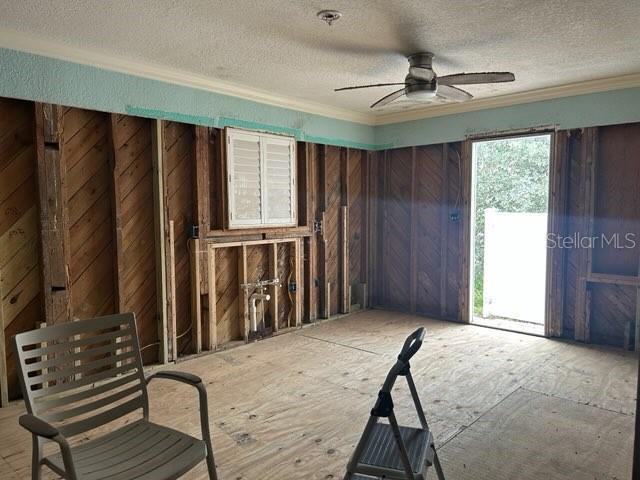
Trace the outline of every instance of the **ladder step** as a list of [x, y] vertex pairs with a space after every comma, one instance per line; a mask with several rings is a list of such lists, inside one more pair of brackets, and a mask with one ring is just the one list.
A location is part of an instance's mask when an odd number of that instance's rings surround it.
[[[372, 473], [371, 467], [395, 471], [399, 474], [404, 474], [404, 468], [394, 435], [390, 425], [385, 423], [377, 423], [374, 427], [358, 462], [358, 471]], [[423, 471], [425, 464], [430, 465], [433, 460], [433, 451], [431, 447], [433, 441], [431, 433], [427, 430], [399, 426], [400, 433], [408, 455], [413, 472], [417, 474]], [[367, 480], [366, 476], [361, 480]]]

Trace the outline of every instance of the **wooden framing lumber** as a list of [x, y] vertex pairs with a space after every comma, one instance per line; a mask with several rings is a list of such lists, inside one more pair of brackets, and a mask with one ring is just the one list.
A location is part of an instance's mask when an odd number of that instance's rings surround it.
[[175, 300], [176, 296], [176, 283], [175, 260], [175, 242], [174, 221], [170, 220], [168, 223], [169, 227], [169, 245], [167, 259], [168, 267], [169, 286], [167, 298], [169, 302], [169, 309], [170, 313], [169, 320], [169, 336], [171, 343], [171, 357], [174, 362], [178, 359], [177, 335], [177, 321], [176, 304]]
[[[584, 236], [591, 237], [593, 230], [595, 199], [595, 183], [597, 152], [597, 128], [585, 128], [583, 132], [581, 158], [581, 185], [583, 189], [580, 205], [581, 209], [580, 216], [582, 224], [580, 229]], [[576, 285], [574, 337], [577, 341], [590, 342], [590, 307], [587, 277], [592, 274], [592, 248], [580, 248], [579, 253], [579, 259]]]
[[[5, 330], [4, 311], [3, 302], [0, 301], [0, 407], [7, 407], [9, 399], [8, 392], [7, 353], [5, 347], [6, 344], [5, 339]], [[4, 293], [2, 290], [2, 282], [0, 282], [0, 299], [4, 298]], [[0, 269], [0, 278], [2, 278], [2, 272]]]
[[340, 286], [339, 291], [339, 309], [340, 313], [348, 313], [350, 308], [349, 255], [349, 230], [348, 221], [350, 198], [349, 184], [350, 158], [349, 149], [345, 148], [340, 148], [340, 173], [341, 195], [339, 238], [339, 264], [338, 266]]
[[310, 143], [306, 143], [305, 147], [307, 167], [307, 179], [308, 185], [306, 194], [307, 198], [307, 222], [309, 226], [310, 234], [309, 238], [304, 240], [305, 270], [305, 282], [307, 289], [305, 299], [305, 316], [308, 322], [316, 322], [318, 315], [318, 304], [319, 300], [318, 289], [316, 284], [317, 272], [317, 236], [313, 231], [313, 223], [316, 218], [316, 146]]
[[194, 185], [194, 217], [198, 226], [199, 232], [199, 237], [203, 237], [207, 235], [210, 230], [210, 221], [211, 217], [210, 210], [210, 197], [209, 162], [210, 158], [209, 151], [209, 128], [204, 126], [195, 126], [195, 154], [194, 177], [193, 181]]
[[65, 161], [61, 148], [63, 141], [63, 112], [62, 107], [50, 104], [35, 103], [36, 146], [40, 220], [40, 246], [42, 263], [41, 276], [45, 321], [49, 324], [65, 322], [71, 318], [71, 292], [68, 268], [70, 257], [69, 227], [66, 204], [68, 196], [66, 192], [67, 186]]
[[[248, 310], [248, 302], [249, 294], [248, 289], [240, 287], [238, 297], [238, 304], [239, 320], [245, 343], [248, 342], [250, 328]], [[248, 274], [247, 271], [247, 249], [245, 244], [241, 244], [239, 247], [238, 256], [238, 281], [240, 285], [247, 283]]]
[[[269, 292], [271, 296], [271, 300], [269, 302], [269, 310], [271, 318], [273, 333], [278, 332], [279, 327], [278, 314], [279, 310], [278, 287], [272, 284], [269, 288]], [[278, 243], [272, 243], [269, 247], [269, 275], [270, 279], [274, 279], [278, 277]]]
[[[562, 236], [566, 233], [569, 171], [570, 154], [569, 149], [570, 142], [568, 130], [552, 134], [552, 145], [550, 171], [548, 234]], [[565, 248], [547, 248], [546, 306], [545, 311], [545, 336], [561, 337], [563, 332], [565, 277]]]
[[202, 332], [201, 309], [200, 276], [200, 240], [196, 238], [189, 239], [190, 250], [191, 300], [191, 328], [192, 346], [194, 353], [201, 353], [202, 349]]
[[159, 361], [164, 364], [168, 363], [170, 358], [175, 359], [173, 347], [175, 343], [171, 334], [175, 335], [175, 314], [172, 314], [173, 328], [170, 333], [168, 315], [169, 300], [167, 291], [168, 263], [166, 251], [167, 243], [165, 237], [165, 222], [166, 208], [164, 184], [165, 186], [164, 163], [163, 159], [164, 153], [164, 130], [162, 120], [154, 120], [151, 127], [152, 149], [153, 189], [154, 213], [154, 236], [156, 263], [156, 313], [158, 320], [158, 333], [160, 345], [159, 352]]
[[208, 303], [208, 325], [205, 337], [205, 343], [204, 347], [208, 350], [215, 350], [217, 347], [217, 303], [216, 268], [216, 260], [215, 251], [210, 245], [207, 249], [207, 255]]
[[340, 249], [340, 269], [339, 267], [341, 285], [340, 286], [340, 313], [348, 313], [350, 309], [350, 295], [349, 272], [349, 257], [348, 234], [348, 206], [344, 205], [341, 208]]
[[471, 309], [470, 302], [471, 266], [471, 232], [472, 228], [471, 223], [472, 167], [472, 141], [469, 138], [462, 143], [461, 162], [461, 183], [459, 187], [461, 194], [461, 205], [460, 220], [462, 223], [462, 234], [460, 237], [460, 285], [458, 301], [459, 307], [459, 321], [466, 323], [470, 322]]
[[[195, 126], [195, 135], [194, 146], [195, 150], [194, 161], [193, 186], [193, 209], [194, 221], [198, 227], [198, 238], [205, 238], [211, 230], [211, 200], [212, 194], [211, 190], [210, 173], [211, 172], [210, 163], [212, 160], [211, 155], [210, 128], [202, 126]], [[200, 283], [200, 295], [208, 294], [207, 261], [199, 261], [200, 271], [199, 275]]]
[[640, 260], [639, 258], [638, 273], [638, 283], [636, 287], [636, 308], [635, 312], [634, 349], [635, 352], [640, 352]]
[[117, 134], [117, 114], [109, 114], [108, 131], [109, 158], [111, 173], [110, 179], [111, 183], [110, 187], [112, 214], [112, 224], [114, 243], [114, 292], [117, 313], [122, 313], [126, 311], [124, 285], [124, 248], [122, 234], [122, 202], [120, 196], [120, 190], [119, 183], [120, 171], [119, 162], [117, 156], [115, 139]]
[[410, 204], [410, 221], [409, 234], [410, 238], [409, 253], [410, 263], [409, 286], [409, 308], [411, 312], [416, 312], [418, 281], [418, 258], [417, 253], [418, 237], [417, 217], [418, 211], [416, 199], [417, 181], [416, 147], [411, 147], [411, 154]]
[[448, 255], [449, 233], [449, 171], [448, 167], [449, 161], [449, 147], [448, 143], [443, 143], [442, 148], [441, 170], [442, 174], [442, 184], [440, 202], [440, 315], [443, 319], [448, 316], [447, 307], [448, 275]]
[[301, 243], [301, 239], [296, 239], [291, 244], [291, 250], [290, 254], [294, 256], [294, 266], [295, 270], [294, 275], [296, 286], [296, 290], [293, 296], [293, 303], [292, 307], [294, 310], [293, 314], [294, 324], [297, 328], [302, 325], [302, 310], [301, 297], [303, 285], [302, 284], [302, 266]]

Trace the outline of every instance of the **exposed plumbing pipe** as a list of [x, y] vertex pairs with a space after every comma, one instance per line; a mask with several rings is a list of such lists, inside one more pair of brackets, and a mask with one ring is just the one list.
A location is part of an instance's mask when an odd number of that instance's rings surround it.
[[[250, 325], [250, 331], [254, 333], [258, 331], [257, 310], [257, 302], [260, 301], [262, 306], [262, 318], [264, 322], [264, 302], [270, 300], [271, 295], [263, 293], [267, 286], [271, 285], [280, 286], [280, 280], [277, 278], [269, 280], [262, 280], [255, 283], [251, 283], [241, 284], [241, 288], [245, 289], [247, 292], [251, 289], [258, 290], [251, 294], [248, 300], [249, 305]], [[277, 318], [273, 320], [277, 322]]]
[[257, 301], [261, 301], [263, 305], [262, 310], [264, 319], [264, 301], [269, 301], [271, 297], [269, 294], [259, 293], [255, 292], [250, 296], [249, 303], [249, 307], [251, 330], [253, 332], [258, 332], [257, 321]]

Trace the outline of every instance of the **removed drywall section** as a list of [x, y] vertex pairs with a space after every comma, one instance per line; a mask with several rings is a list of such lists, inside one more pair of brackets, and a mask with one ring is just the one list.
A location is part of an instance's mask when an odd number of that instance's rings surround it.
[[526, 129], [535, 127], [546, 126], [568, 129], [629, 123], [640, 121], [640, 87], [620, 90], [561, 98], [557, 99], [445, 116], [377, 126], [374, 139], [377, 145], [392, 144], [394, 148], [407, 146], [436, 144], [461, 140], [468, 136], [487, 133]]

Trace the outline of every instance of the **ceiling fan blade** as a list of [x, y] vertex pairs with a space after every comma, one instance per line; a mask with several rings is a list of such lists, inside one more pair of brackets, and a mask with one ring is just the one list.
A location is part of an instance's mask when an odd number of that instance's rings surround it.
[[432, 69], [421, 67], [414, 67], [409, 67], [409, 73], [412, 77], [423, 81], [428, 83], [432, 81], [435, 75]]
[[482, 72], [480, 73], [463, 73], [444, 76], [438, 78], [438, 83], [441, 85], [468, 85], [475, 84], [494, 83], [511, 82], [515, 80], [514, 74], [510, 72]]
[[406, 93], [406, 88], [402, 88], [382, 98], [370, 106], [370, 108], [380, 107], [388, 104], [400, 97]]
[[339, 91], [350, 90], [367, 88], [378, 87], [389, 86], [406, 85], [404, 81], [400, 83], [388, 83], [374, 84], [357, 86], [347, 87], [338, 88], [333, 91]]
[[471, 94], [461, 89], [452, 86], [444, 85], [438, 85], [437, 92], [437, 96], [445, 99], [454, 101], [461, 102], [472, 99], [473, 97]]

